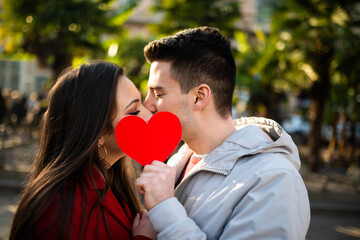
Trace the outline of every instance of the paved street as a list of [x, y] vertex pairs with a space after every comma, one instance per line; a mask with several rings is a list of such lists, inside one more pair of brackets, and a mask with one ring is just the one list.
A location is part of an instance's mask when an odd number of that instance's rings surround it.
[[326, 213], [323, 214], [314, 212], [312, 215], [311, 224], [306, 239], [311, 240], [356, 240], [360, 239], [360, 220], [359, 216], [337, 215], [333, 215]]
[[[360, 239], [360, 202], [359, 185], [356, 189], [347, 178], [329, 174], [327, 178], [322, 174], [314, 174], [307, 171], [305, 165], [301, 172], [308, 189], [309, 193], [312, 211], [312, 217], [310, 226], [306, 240], [316, 240], [320, 239], [333, 240], [351, 240]], [[19, 185], [29, 169], [31, 161], [36, 149], [36, 142], [22, 146], [5, 150], [0, 150], [0, 163], [1, 165], [0, 174], [0, 240], [8, 239], [11, 222], [12, 217], [17, 205], [17, 197], [19, 189]], [[327, 179], [327, 191], [323, 193], [322, 189], [326, 179]]]
[[15, 211], [17, 204], [16, 205], [17, 200], [16, 198], [19, 192], [13, 189], [1, 189], [0, 202], [0, 240], [3, 240], [8, 239], [10, 228], [11, 223], [14, 211]]

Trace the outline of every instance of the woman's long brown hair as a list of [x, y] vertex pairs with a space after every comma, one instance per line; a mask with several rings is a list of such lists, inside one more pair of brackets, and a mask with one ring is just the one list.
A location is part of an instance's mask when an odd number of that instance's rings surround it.
[[[96, 189], [99, 200], [97, 204], [100, 208], [104, 217], [100, 202], [110, 189], [129, 206], [130, 210], [133, 215], [140, 211], [140, 204], [128, 176], [127, 162], [122, 159], [118, 161], [108, 170], [104, 162], [99, 156], [98, 140], [102, 135], [114, 132], [112, 122], [116, 114], [116, 91], [118, 80], [124, 73], [122, 68], [112, 63], [103, 61], [98, 61], [83, 65], [77, 69], [70, 69], [61, 75], [50, 91], [48, 99], [48, 108], [43, 117], [42, 121], [37, 155], [34, 162], [29, 181], [22, 194], [20, 202], [13, 218], [10, 239], [33, 239], [36, 224], [42, 216], [50, 203], [54, 202], [56, 198], [60, 197], [61, 205], [56, 217], [56, 223], [59, 228], [59, 239], [69, 239], [71, 235], [71, 224], [73, 220], [73, 214], [76, 186], [80, 186], [83, 202], [83, 208], [86, 209], [86, 185], [84, 177], [84, 171], [89, 174], [96, 190], [92, 169], [96, 167], [105, 179], [105, 189]], [[85, 219], [85, 210], [81, 210], [82, 226], [86, 226], [89, 219]], [[82, 238], [87, 236], [78, 236]]]

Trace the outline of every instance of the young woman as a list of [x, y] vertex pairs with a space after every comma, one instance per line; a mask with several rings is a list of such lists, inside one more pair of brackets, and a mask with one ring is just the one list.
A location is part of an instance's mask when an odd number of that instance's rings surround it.
[[156, 236], [145, 213], [141, 213], [140, 203], [133, 189], [129, 176], [129, 169], [132, 165], [117, 145], [114, 131], [119, 120], [128, 115], [137, 115], [148, 121], [152, 115], [141, 103], [140, 94], [132, 82], [124, 76], [123, 69], [112, 63], [101, 61], [82, 65], [79, 69], [69, 70], [59, 77], [49, 94], [49, 106], [43, 117], [38, 150], [29, 182], [23, 193], [12, 223], [10, 239], [154, 239]]

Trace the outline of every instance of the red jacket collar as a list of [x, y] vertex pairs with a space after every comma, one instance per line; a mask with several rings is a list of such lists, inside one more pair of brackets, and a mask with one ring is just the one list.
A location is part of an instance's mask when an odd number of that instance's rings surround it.
[[[92, 167], [91, 173], [88, 171], [85, 171], [84, 177], [89, 190], [95, 190], [95, 188], [96, 185], [96, 189], [104, 189], [106, 184], [105, 185], [105, 180], [98, 169], [94, 167]], [[91, 174], [93, 178], [94, 183], [92, 181], [91, 178]], [[95, 186], [94, 187], [94, 184], [95, 182]]]

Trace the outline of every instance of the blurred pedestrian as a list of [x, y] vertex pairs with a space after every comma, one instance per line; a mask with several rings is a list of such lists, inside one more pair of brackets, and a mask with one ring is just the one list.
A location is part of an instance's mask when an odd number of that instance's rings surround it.
[[5, 88], [2, 90], [2, 94], [5, 102], [5, 116], [3, 120], [4, 124], [6, 125], [10, 124], [11, 120], [11, 106], [12, 102], [11, 97], [11, 91], [9, 89]]
[[25, 117], [27, 112], [26, 103], [26, 97], [18, 91], [12, 91], [11, 95], [12, 99], [11, 111], [12, 115], [11, 117], [13, 125], [16, 128], [18, 128], [22, 123]]
[[39, 114], [41, 107], [41, 103], [39, 100], [39, 96], [37, 92], [32, 92], [29, 97], [27, 104], [27, 112], [26, 121], [28, 125], [29, 129], [29, 133], [30, 137], [32, 137], [33, 131], [37, 130], [39, 126], [40, 120]]
[[2, 91], [2, 87], [0, 87], [0, 124], [4, 124], [3, 123], [6, 113], [6, 108], [5, 101]]

